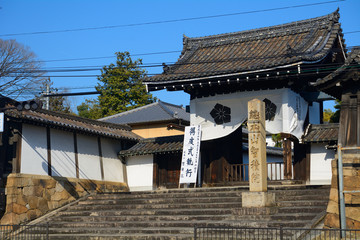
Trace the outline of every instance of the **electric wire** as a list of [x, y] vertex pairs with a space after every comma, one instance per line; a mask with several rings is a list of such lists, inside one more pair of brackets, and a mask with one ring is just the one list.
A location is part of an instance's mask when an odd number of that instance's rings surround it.
[[248, 11], [233, 13], [205, 16], [186, 18], [168, 20], [156, 21], [140, 23], [135, 23], [127, 24], [96, 27], [81, 28], [71, 29], [60, 30], [46, 31], [33, 32], [21, 33], [16, 33], [4, 34], [0, 35], [0, 37], [18, 36], [31, 35], [47, 34], [60, 33], [74, 32], [83, 31], [95, 30], [110, 29], [128, 27], [134, 27], [139, 26], [152, 25], [170, 23], [189, 21], [208, 19], [215, 18], [226, 17], [240, 15], [257, 13], [275, 11], [288, 9], [295, 8], [299, 8], [319, 5], [342, 2], [346, 0], [334, 0], [332, 1], [320, 2], [314, 3], [297, 5], [282, 7], [273, 8], [257, 10]]
[[[282, 57], [289, 58], [293, 57], [293, 55], [281, 54], [276, 55], [263, 57], [243, 57], [229, 58], [218, 60], [197, 61], [195, 62], [175, 63], [167, 65], [166, 66], [172, 67], [187, 66], [205, 64], [228, 63], [239, 61], [265, 60]], [[28, 69], [19, 71], [8, 71], [8, 73], [13, 74], [22, 73], [20, 74], [27, 73], [57, 73], [72, 72], [76, 72], [97, 71], [104, 70], [104, 67], [91, 67], [87, 68], [84, 65], [83, 68], [71, 67], [59, 67], [60, 69]], [[163, 67], [163, 64], [154, 63], [153, 65], [138, 65], [139, 69], [144, 68], [152, 68]], [[324, 66], [333, 65], [335, 66], [340, 64], [338, 63], [329, 63], [325, 64], [323, 63], [312, 64], [313, 67], [319, 66], [323, 67]], [[105, 66], [107, 70], [117, 69], [117, 66], [109, 68]], [[174, 74], [170, 72], [169, 72], [167, 74]], [[195, 73], [201, 73], [200, 71]], [[191, 73], [190, 71], [186, 73]], [[160, 74], [159, 72], [155, 74]], [[174, 73], [175, 75], [179, 73]], [[337, 51], [332, 51], [335, 52]]]

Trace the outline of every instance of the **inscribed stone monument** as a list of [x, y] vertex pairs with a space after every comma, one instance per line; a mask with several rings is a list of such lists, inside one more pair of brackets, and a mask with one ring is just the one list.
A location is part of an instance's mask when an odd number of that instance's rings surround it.
[[249, 186], [250, 192], [243, 192], [242, 197], [242, 207], [262, 207], [273, 206], [275, 203], [275, 197], [274, 193], [267, 193], [267, 172], [266, 149], [265, 117], [265, 103], [257, 98], [248, 102], [248, 112], [249, 150]]
[[265, 121], [265, 103], [257, 99], [253, 100], [248, 102], [248, 119], [249, 141], [249, 183], [251, 192], [260, 192], [267, 191], [267, 174], [266, 167], [267, 169], [266, 156], [266, 144]]

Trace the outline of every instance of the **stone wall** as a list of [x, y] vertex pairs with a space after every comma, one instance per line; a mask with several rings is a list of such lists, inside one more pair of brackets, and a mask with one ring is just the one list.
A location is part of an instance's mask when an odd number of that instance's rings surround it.
[[50, 211], [69, 203], [79, 198], [93, 193], [114, 192], [124, 192], [129, 190], [125, 183], [116, 182], [100, 181], [73, 178], [53, 177], [40, 175], [20, 174], [10, 174], [8, 177], [5, 191], [6, 195], [6, 212], [1, 220], [1, 224], [14, 224], [25, 223], [43, 215]]
[[[339, 205], [338, 182], [338, 177], [337, 160], [332, 160], [332, 179], [330, 195], [329, 203], [327, 209], [327, 214], [325, 220], [325, 228], [340, 228]], [[360, 159], [359, 155], [349, 155], [343, 155], [343, 159], [344, 191], [360, 191]], [[346, 225], [348, 229], [360, 229], [360, 193], [345, 193], [345, 201]]]

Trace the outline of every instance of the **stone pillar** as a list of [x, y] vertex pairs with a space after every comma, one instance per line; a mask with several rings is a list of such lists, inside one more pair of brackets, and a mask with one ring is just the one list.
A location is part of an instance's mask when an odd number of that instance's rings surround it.
[[265, 121], [265, 103], [259, 100], [255, 99], [248, 102], [248, 126], [249, 134], [248, 138], [249, 140], [248, 144], [249, 148], [249, 183], [251, 192], [262, 192], [267, 191], [267, 174], [266, 151], [266, 144]]
[[273, 206], [275, 203], [275, 194], [267, 192], [267, 172], [266, 149], [265, 117], [265, 103], [257, 99], [248, 102], [248, 111], [249, 149], [249, 186], [250, 192], [244, 192], [242, 195], [242, 203], [243, 207], [260, 207]]

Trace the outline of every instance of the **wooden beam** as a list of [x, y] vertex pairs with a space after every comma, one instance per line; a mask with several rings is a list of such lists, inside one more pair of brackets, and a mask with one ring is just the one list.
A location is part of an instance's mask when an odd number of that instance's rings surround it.
[[73, 134], [74, 144], [75, 161], [76, 177], [77, 178], [79, 178], [79, 168], [78, 153], [77, 135], [75, 131]]
[[51, 155], [51, 135], [50, 128], [48, 127], [46, 128], [47, 136], [47, 154], [48, 170], [48, 175], [51, 176], [52, 176], [52, 172]]
[[104, 180], [104, 174], [103, 159], [102, 150], [101, 143], [101, 139], [102, 138], [98, 137], [98, 145], [99, 153], [100, 163], [101, 179]]

